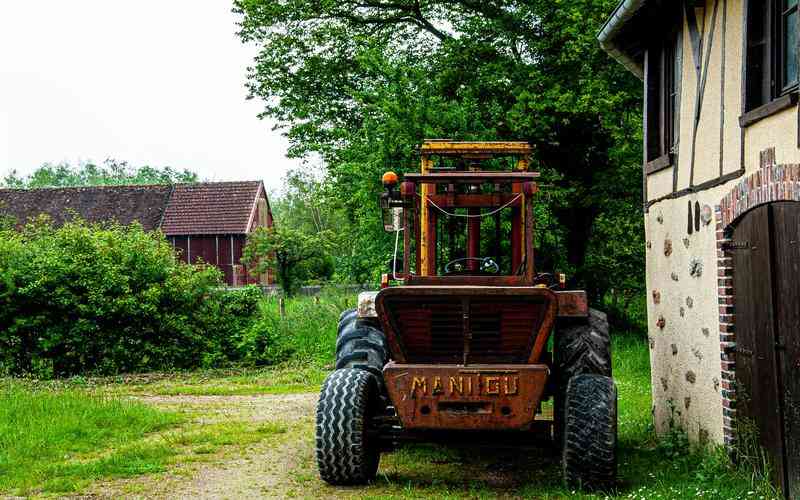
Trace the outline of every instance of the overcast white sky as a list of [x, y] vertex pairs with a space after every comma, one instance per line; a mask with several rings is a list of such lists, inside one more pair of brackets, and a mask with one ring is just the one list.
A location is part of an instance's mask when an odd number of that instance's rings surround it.
[[285, 158], [287, 143], [269, 124], [255, 117], [262, 107], [257, 100], [245, 101], [245, 70], [256, 50], [242, 45], [235, 34], [236, 28], [230, 0], [77, 0], [73, 1], [53, 0], [22, 1], [0, 0], [0, 175], [14, 169], [26, 174], [45, 162], [102, 161], [109, 157], [127, 161], [133, 165], [168, 166], [191, 169], [207, 180], [240, 180], [263, 179], [269, 188], [277, 189], [286, 170], [299, 162]]

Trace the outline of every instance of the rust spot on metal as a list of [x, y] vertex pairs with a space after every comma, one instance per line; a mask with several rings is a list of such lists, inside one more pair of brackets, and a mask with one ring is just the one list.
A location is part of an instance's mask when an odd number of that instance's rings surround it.
[[555, 292], [558, 302], [558, 317], [585, 317], [589, 315], [588, 299], [585, 291], [557, 291]]

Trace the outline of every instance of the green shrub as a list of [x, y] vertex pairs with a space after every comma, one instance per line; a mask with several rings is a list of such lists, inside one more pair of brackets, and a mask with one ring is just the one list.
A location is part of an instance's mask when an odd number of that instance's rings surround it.
[[209, 306], [212, 310], [210, 317], [212, 324], [207, 327], [212, 333], [208, 336], [216, 341], [204, 360], [204, 366], [208, 367], [221, 365], [231, 361], [239, 361], [241, 357], [240, 346], [246, 333], [257, 319], [259, 309], [259, 305], [263, 298], [263, 293], [257, 286], [248, 286], [232, 290], [218, 290]]
[[171, 246], [159, 233], [146, 233], [140, 226], [98, 225], [74, 221], [56, 229], [40, 220], [19, 231], [0, 231], [0, 370], [9, 373], [31, 373], [39, 377], [62, 376], [84, 373], [113, 373], [160, 369], [189, 368], [200, 366], [219, 345], [226, 345], [230, 332], [218, 326], [227, 324], [236, 327], [235, 321], [228, 322], [232, 312], [247, 308], [241, 302], [252, 301], [252, 291], [242, 292], [247, 298], [219, 299], [220, 272], [212, 267], [186, 265], [178, 261]]

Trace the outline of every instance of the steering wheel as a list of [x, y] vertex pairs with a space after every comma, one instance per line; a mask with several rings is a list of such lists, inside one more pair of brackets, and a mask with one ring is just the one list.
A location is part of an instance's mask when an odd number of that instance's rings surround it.
[[[445, 274], [460, 273], [465, 271], [460, 265], [460, 263], [470, 261], [477, 261], [481, 263], [478, 270], [483, 273], [490, 274], [497, 274], [500, 270], [499, 265], [490, 257], [466, 257], [462, 258], [456, 259], [447, 263], [444, 269]], [[457, 266], [457, 269], [451, 269], [451, 266]]]

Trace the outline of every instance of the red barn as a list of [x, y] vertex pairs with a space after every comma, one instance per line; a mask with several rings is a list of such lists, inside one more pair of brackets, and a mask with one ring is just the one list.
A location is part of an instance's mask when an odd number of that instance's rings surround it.
[[243, 181], [238, 182], [214, 182], [171, 185], [107, 186], [31, 189], [0, 189], [0, 215], [13, 216], [20, 225], [41, 214], [46, 214], [57, 224], [61, 224], [74, 214], [89, 222], [115, 221], [124, 224], [138, 222], [147, 230], [161, 230], [172, 244], [183, 261], [195, 263], [202, 262], [216, 266], [223, 272], [225, 281], [229, 286], [240, 286], [246, 284], [269, 284], [273, 281], [268, 274], [252, 275], [241, 262], [242, 252], [248, 235], [259, 227], [270, 227], [274, 223], [263, 181]]
[[269, 284], [270, 279], [267, 275], [251, 276], [241, 264], [242, 251], [248, 234], [260, 227], [272, 227], [273, 220], [263, 183], [259, 181], [247, 182], [228, 182], [185, 184], [176, 185], [167, 204], [160, 227], [184, 260], [192, 263], [201, 261], [215, 265], [223, 271], [227, 283], [233, 286], [249, 283]]

